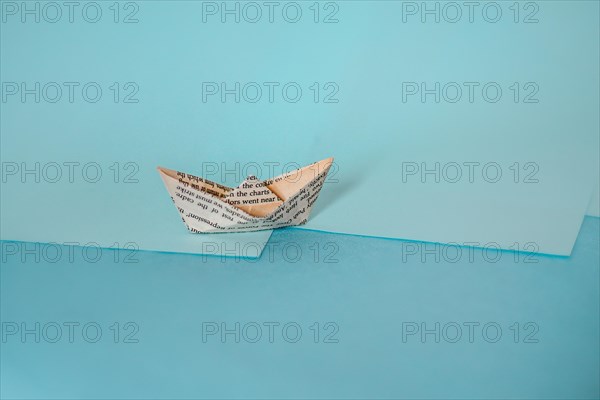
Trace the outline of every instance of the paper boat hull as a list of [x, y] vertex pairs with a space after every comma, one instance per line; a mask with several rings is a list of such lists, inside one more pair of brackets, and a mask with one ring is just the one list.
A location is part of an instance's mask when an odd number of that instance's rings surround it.
[[[273, 210], [265, 215], [263, 210], [268, 210], [268, 204], [253, 206], [237, 206], [229, 203], [231, 194], [235, 189], [220, 185], [199, 177], [159, 167], [159, 172], [168, 191], [185, 224], [190, 231], [196, 233], [245, 232], [277, 228], [305, 224], [325, 181], [333, 160], [330, 158], [278, 177], [262, 182], [265, 187], [271, 189], [281, 200], [272, 205]], [[243, 201], [259, 203], [260, 199], [251, 199]], [[245, 210], [253, 210], [253, 215]]]

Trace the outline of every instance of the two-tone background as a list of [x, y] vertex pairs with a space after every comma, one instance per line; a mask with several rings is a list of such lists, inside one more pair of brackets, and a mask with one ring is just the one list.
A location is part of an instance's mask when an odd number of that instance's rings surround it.
[[[0, 396], [10, 398], [594, 398], [600, 395], [599, 370], [599, 45], [600, 9], [597, 1], [130, 1], [1, 1], [0, 37], [1, 279]], [[157, 173], [158, 165], [199, 175], [234, 187], [250, 174], [265, 179], [330, 156], [336, 160], [308, 224], [300, 228], [242, 234], [194, 235], [187, 233]]]

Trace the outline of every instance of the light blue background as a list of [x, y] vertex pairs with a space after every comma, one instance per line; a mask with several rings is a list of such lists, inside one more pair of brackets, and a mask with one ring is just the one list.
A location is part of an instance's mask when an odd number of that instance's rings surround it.
[[[509, 13], [498, 23], [421, 24], [415, 19], [402, 23], [402, 2], [339, 1], [338, 24], [314, 24], [308, 18], [297, 24], [220, 24], [214, 18], [203, 24], [201, 2], [139, 1], [138, 24], [113, 24], [109, 1], [101, 3], [106, 17], [98, 23], [23, 24], [11, 18], [0, 25], [1, 81], [96, 81], [106, 90], [100, 103], [0, 103], [1, 162], [98, 162], [104, 166], [131, 161], [139, 165], [138, 184], [88, 183], [24, 184], [14, 179], [2, 185], [0, 237], [5, 240], [137, 243], [141, 249], [163, 251], [135, 253], [139, 263], [113, 262], [123, 251], [104, 250], [100, 262], [37, 262], [6, 254], [0, 270], [1, 322], [98, 322], [105, 331], [100, 343], [23, 343], [13, 336], [1, 343], [0, 396], [11, 398], [508, 398], [599, 398], [599, 219], [583, 217], [598, 177], [599, 4], [594, 1], [539, 1], [538, 24], [512, 24]], [[406, 249], [426, 244], [292, 229], [275, 231], [262, 256], [255, 261], [164, 252], [201, 252], [201, 242], [216, 238], [187, 234], [154, 168], [160, 165], [192, 173], [201, 171], [204, 163], [307, 163], [334, 155], [338, 168], [335, 180], [327, 183], [306, 229], [433, 241], [520, 243], [535, 242], [544, 253], [573, 254], [569, 257], [536, 255], [537, 263], [523, 263], [524, 254], [505, 252], [497, 263], [482, 261], [483, 250], [475, 250], [475, 261], [446, 262], [402, 256]], [[532, 161], [540, 165], [539, 184], [440, 184], [402, 183], [398, 174], [402, 162], [494, 161], [506, 165]], [[402, 81], [498, 81], [505, 90], [513, 82], [538, 82], [540, 104], [513, 104], [507, 92], [500, 103], [402, 103], [400, 91]], [[305, 89], [314, 82], [336, 82], [340, 88], [338, 104], [313, 103], [307, 92], [299, 103], [202, 103], [201, 88], [205, 81], [297, 81]], [[202, 321], [299, 323], [305, 331], [300, 343], [202, 343]], [[470, 322], [498, 322], [504, 330], [501, 342], [421, 343], [416, 337], [402, 343], [402, 322]], [[113, 104], [108, 85], [133, 81], [139, 85], [138, 104]], [[108, 325], [132, 321], [139, 325], [138, 344], [112, 343]], [[338, 344], [312, 343], [308, 326], [331, 321], [339, 325]], [[538, 343], [513, 343], [509, 325], [536, 322]], [[217, 238], [230, 244], [266, 241], [271, 232]], [[286, 243], [300, 246], [302, 258], [293, 264], [281, 254]], [[324, 263], [329, 244], [338, 249], [334, 263]], [[2, 248], [34, 244], [2, 241]], [[511, 2], [499, 2], [505, 12]]]
[[[545, 253], [569, 254], [598, 179], [599, 10], [597, 2], [539, 2], [538, 24], [514, 23], [508, 2], [500, 2], [504, 15], [498, 24], [486, 23], [478, 13], [474, 23], [420, 23], [417, 16], [402, 22], [402, 2], [339, 2], [338, 24], [313, 24], [308, 2], [301, 2], [306, 16], [297, 24], [285, 23], [280, 16], [275, 23], [220, 23], [217, 15], [202, 23], [202, 2], [139, 1], [138, 24], [113, 24], [110, 3], [102, 3], [105, 17], [94, 25], [79, 18], [73, 23], [22, 23], [12, 15], [2, 25], [2, 80], [7, 82], [98, 81], [106, 92], [99, 103], [23, 103], [12, 97], [2, 105], [2, 160], [19, 162], [92, 161], [107, 165], [132, 161], [139, 165], [139, 184], [74, 185], [62, 182], [51, 188], [10, 179], [2, 193], [2, 238], [11, 240], [71, 242], [79, 236], [109, 246], [117, 234], [119, 242], [135, 241], [144, 249], [199, 252], [198, 243], [182, 244], [175, 223], [180, 223], [157, 176], [156, 164], [198, 174], [206, 162], [235, 164], [275, 162], [305, 164], [330, 156], [336, 157], [338, 183], [327, 185], [307, 228], [336, 232], [442, 242], [495, 242], [504, 247], [533, 242]], [[456, 103], [402, 102], [402, 81], [427, 82], [497, 81], [505, 91], [500, 102], [493, 104], [482, 101]], [[202, 82], [265, 82], [298, 82], [306, 92], [299, 103], [202, 102]], [[494, 185], [479, 179], [474, 183], [423, 183], [417, 178], [401, 182], [401, 162], [499, 162], [505, 179]], [[539, 84], [539, 104], [513, 104], [508, 86], [515, 82]], [[538, 184], [513, 184], [507, 167], [515, 162], [539, 164]], [[113, 104], [109, 85], [134, 81], [139, 85], [139, 104]], [[339, 85], [338, 104], [313, 103], [308, 86], [333, 81]]]
[[[414, 243], [311, 232], [297, 229], [276, 230], [260, 261], [252, 262], [226, 258], [144, 252], [137, 254], [138, 264], [114, 263], [112, 251], [95, 264], [76, 262], [21, 262], [19, 257], [9, 257], [1, 268], [2, 321], [32, 322], [96, 321], [105, 332], [98, 344], [86, 343], [79, 335], [71, 345], [64, 338], [58, 343], [33, 343], [32, 335], [22, 344], [18, 336], [9, 336], [1, 348], [2, 397], [11, 398], [579, 398], [591, 399], [599, 397], [599, 295], [600, 219], [587, 217], [571, 257], [535, 256], [536, 263], [524, 263], [524, 256], [505, 251], [497, 263], [485, 262], [481, 250], [454, 263], [416, 256], [402, 256]], [[231, 336], [224, 344], [215, 336], [202, 343], [202, 321], [229, 323], [298, 322], [304, 330], [301, 341], [291, 345], [277, 336], [275, 342], [234, 343]], [[460, 343], [435, 342], [431, 335], [424, 344], [415, 336], [402, 343], [402, 322], [427, 322], [431, 328], [435, 322], [497, 322], [503, 329], [502, 339], [492, 345], [478, 336], [469, 344], [466, 330]], [[107, 327], [116, 321], [138, 323], [137, 344], [114, 343]], [[308, 327], [316, 321], [338, 323], [337, 343], [314, 343]], [[510, 324], [532, 322], [538, 324], [537, 343], [514, 343]], [[339, 249], [328, 259], [338, 263], [324, 263], [327, 243]], [[284, 244], [293, 244], [286, 261], [282, 251]], [[314, 244], [322, 250], [315, 264]], [[296, 263], [289, 262], [300, 248], [301, 255]]]

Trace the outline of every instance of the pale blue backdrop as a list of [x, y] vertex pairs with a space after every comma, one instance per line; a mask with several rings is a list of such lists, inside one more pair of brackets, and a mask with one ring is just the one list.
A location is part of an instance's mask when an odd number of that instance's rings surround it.
[[[0, 37], [0, 156], [2, 163], [0, 305], [0, 396], [13, 398], [599, 398], [599, 219], [583, 217], [599, 177], [599, 6], [597, 1], [479, 2], [471, 20], [463, 2], [327, 1], [279, 2], [271, 23], [261, 1], [262, 18], [252, 24], [253, 14], [221, 15], [222, 7], [253, 11], [242, 2], [158, 1], [78, 3], [71, 17], [64, 3], [1, 1]], [[234, 186], [249, 172], [266, 178], [288, 166], [299, 166], [330, 156], [337, 158], [335, 168], [305, 228], [216, 237], [188, 235], [155, 170], [158, 165], [204, 175]], [[501, 181], [492, 184], [478, 174], [473, 182], [431, 181], [431, 175], [403, 175], [405, 165], [497, 163], [503, 172]], [[296, 323], [303, 332], [297, 343], [288, 343], [279, 331], [271, 344], [264, 333], [258, 343], [207, 334], [207, 328]], [[406, 335], [411, 328], [496, 323], [503, 332], [494, 344], [478, 330], [472, 344], [465, 333], [453, 344], [445, 332], [438, 344], [432, 335]], [[485, 99], [480, 90], [453, 103], [453, 81], [466, 92], [465, 82], [498, 85], [503, 93], [496, 103]], [[64, 162], [97, 165], [103, 177], [95, 184], [79, 170], [71, 183]], [[538, 250], [548, 256], [419, 242], [491, 243], [502, 248]], [[286, 101], [280, 89], [291, 82], [303, 90], [297, 102]], [[95, 262], [96, 247], [46, 246], [46, 242], [96, 243], [104, 248]], [[439, 97], [408, 93], [424, 81], [429, 89], [440, 83]], [[96, 103], [85, 99], [81, 89], [90, 82], [103, 91]], [[239, 96], [210, 94], [224, 82], [229, 90], [240, 82]], [[213, 242], [211, 252], [250, 258], [197, 255]], [[87, 342], [96, 325], [103, 331], [96, 344]], [[448, 4], [459, 4], [462, 14], [457, 22]], [[64, 323], [78, 324], [72, 343]], [[265, 82], [279, 85], [270, 102]], [[533, 165], [534, 180], [525, 182], [526, 164]], [[54, 164], [62, 166], [61, 179], [51, 180]], [[439, 8], [440, 22], [421, 8]], [[78, 85], [71, 103], [65, 85]], [[255, 103], [253, 81], [264, 91]], [[63, 335], [52, 343], [56, 323]], [[299, 21], [292, 22], [297, 7], [303, 11]], [[56, 85], [64, 92], [54, 103]], [[92, 325], [85, 338], [79, 330]]]
[[[154, 168], [159, 165], [199, 174], [217, 164], [221, 173], [239, 168], [240, 173], [214, 177], [234, 185], [242, 181], [248, 164], [279, 163], [279, 170], [290, 162], [302, 165], [330, 156], [336, 157], [336, 182], [330, 181], [307, 228], [327, 231], [438, 242], [494, 242], [505, 248], [533, 241], [541, 252], [568, 256], [598, 180], [599, 3], [592, 1], [562, 2], [480, 3], [472, 13], [462, 5], [460, 20], [446, 3], [375, 1], [280, 3], [269, 21], [269, 9], [258, 3], [262, 13], [256, 23], [246, 3], [142, 1], [79, 6], [69, 22], [69, 10], [62, 5], [61, 18], [45, 3], [3, 3], [2, 43], [2, 160], [30, 169], [39, 161], [42, 168], [52, 162], [99, 163], [104, 174], [98, 184], [62, 179], [55, 183], [22, 183], [19, 172], [7, 175], [2, 197], [3, 213], [2, 237], [9, 240], [98, 242], [104, 245], [134, 241], [147, 250], [201, 252], [202, 237], [184, 243], [182, 227]], [[455, 164], [462, 166], [462, 179], [453, 184], [454, 168], [438, 181], [419, 173], [403, 177], [407, 163], [424, 169]], [[500, 165], [501, 180], [492, 184], [482, 177], [481, 164]], [[465, 163], [479, 163], [474, 182], [469, 182]], [[122, 183], [131, 172], [125, 163], [134, 162], [136, 183]], [[264, 242], [269, 235], [231, 240]], [[76, 82], [72, 103], [65, 82]], [[291, 82], [303, 92], [281, 92]], [[95, 96], [96, 85], [103, 91], [96, 103], [85, 100]], [[39, 82], [40, 103], [35, 103], [35, 82]], [[437, 94], [419, 96], [437, 84]], [[220, 94], [235, 87], [240, 84], [237, 94]], [[438, 8], [439, 22], [427, 10]], [[113, 183], [115, 165], [121, 176]], [[239, 9], [239, 18], [225, 11]], [[467, 83], [475, 85], [470, 99]], [[267, 85], [275, 87], [271, 101]], [[63, 88], [58, 96], [52, 82]], [[262, 178], [269, 178], [267, 169], [261, 169]], [[292, 11], [301, 10], [298, 23]], [[40, 22], [35, 22], [37, 4]]]

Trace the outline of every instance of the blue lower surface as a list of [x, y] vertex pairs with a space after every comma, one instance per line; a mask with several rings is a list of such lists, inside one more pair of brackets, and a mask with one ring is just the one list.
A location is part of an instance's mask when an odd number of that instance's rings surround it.
[[82, 248], [65, 248], [60, 258], [33, 248], [16, 254], [4, 241], [1, 271], [1, 398], [496, 398], [599, 398], [599, 307], [600, 219], [587, 217], [570, 258], [466, 248], [330, 234], [290, 229], [275, 231], [260, 260], [142, 252], [127, 254], [120, 250], [103, 250], [101, 257], [82, 253]]

